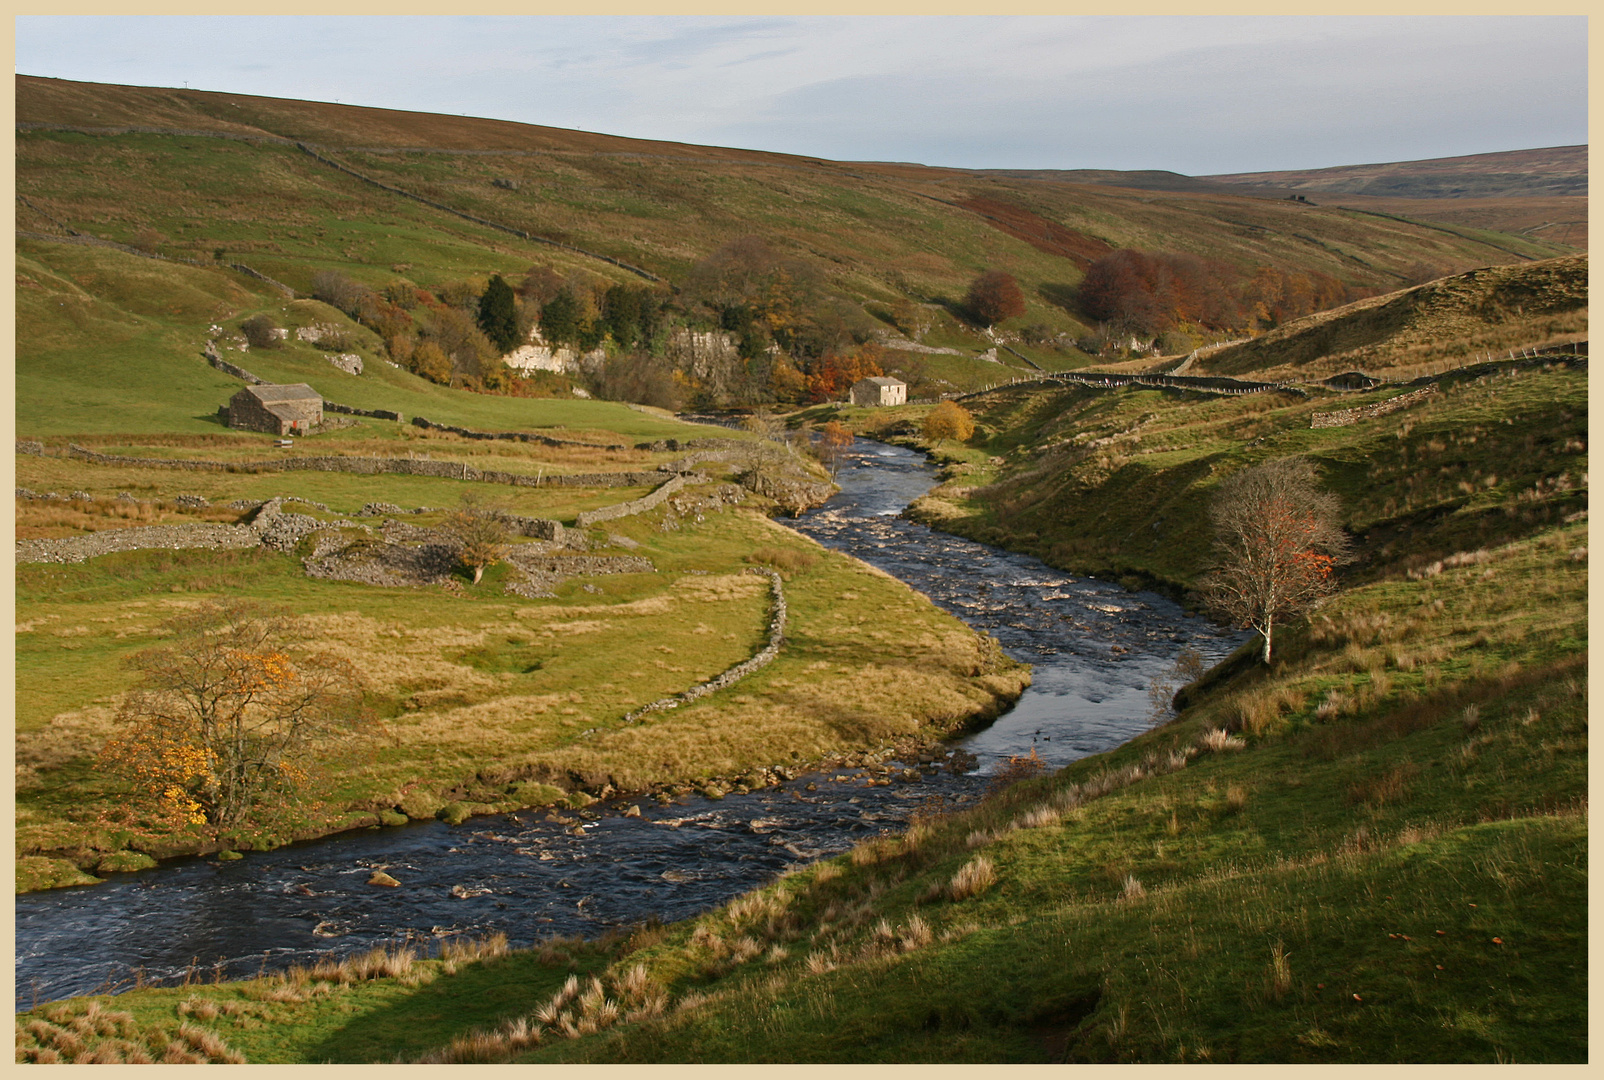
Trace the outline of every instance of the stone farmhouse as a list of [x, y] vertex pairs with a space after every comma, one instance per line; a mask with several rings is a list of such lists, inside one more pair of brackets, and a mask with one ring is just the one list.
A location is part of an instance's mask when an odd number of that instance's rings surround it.
[[228, 426], [237, 429], [266, 432], [277, 435], [304, 434], [323, 420], [323, 400], [308, 384], [264, 384], [248, 386], [233, 395], [226, 409]]
[[906, 404], [907, 384], [893, 377], [874, 376], [865, 378], [853, 384], [850, 390], [850, 402], [856, 406], [888, 406]]

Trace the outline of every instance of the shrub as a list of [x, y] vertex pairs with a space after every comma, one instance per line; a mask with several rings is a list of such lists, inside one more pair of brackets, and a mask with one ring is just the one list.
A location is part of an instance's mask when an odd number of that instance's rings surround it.
[[276, 322], [266, 313], [253, 316], [243, 321], [239, 326], [251, 348], [273, 349], [282, 347], [282, 336]]

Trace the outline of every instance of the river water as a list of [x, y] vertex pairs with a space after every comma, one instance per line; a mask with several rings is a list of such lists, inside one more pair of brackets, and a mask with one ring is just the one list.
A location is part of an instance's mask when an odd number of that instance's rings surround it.
[[[715, 906], [782, 873], [901, 825], [919, 809], [972, 803], [1001, 759], [1032, 750], [1053, 767], [1114, 747], [1142, 731], [1149, 721], [1148, 687], [1188, 644], [1214, 663], [1244, 640], [1155, 595], [1056, 571], [1034, 559], [942, 534], [897, 516], [935, 481], [922, 454], [862, 441], [839, 471], [840, 495], [789, 524], [827, 546], [846, 551], [900, 578], [970, 625], [994, 634], [1009, 654], [1034, 666], [1034, 683], [1010, 712], [958, 745], [975, 759], [968, 771], [926, 763], [920, 782], [877, 784], [862, 770], [841, 769], [716, 802], [692, 796], [664, 806], [642, 800], [640, 818], [621, 817], [622, 804], [558, 816], [539, 810], [471, 820], [456, 827], [433, 821], [352, 833], [223, 862], [210, 858], [174, 859], [153, 870], [113, 875], [103, 884], [20, 895], [16, 901], [17, 1006], [148, 982], [240, 977], [405, 939], [426, 944], [454, 934], [506, 933], [516, 946], [554, 935], [593, 935], [654, 917], [667, 923]], [[402, 882], [397, 889], [366, 884], [376, 868]]]

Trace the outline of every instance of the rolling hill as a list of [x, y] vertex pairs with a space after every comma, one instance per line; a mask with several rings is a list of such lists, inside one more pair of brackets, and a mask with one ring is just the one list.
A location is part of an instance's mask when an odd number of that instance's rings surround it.
[[[92, 84], [19, 76], [17, 82], [18, 345], [21, 416], [43, 415], [63, 377], [108, 398], [137, 393], [141, 367], [193, 363], [206, 325], [282, 307], [285, 290], [305, 294], [320, 271], [336, 270], [376, 289], [392, 283], [433, 289], [462, 278], [521, 275], [534, 265], [672, 292], [719, 246], [752, 235], [817, 274], [835, 317], [860, 341], [886, 329], [899, 300], [923, 304], [936, 316], [926, 344], [973, 358], [992, 344], [956, 316], [968, 281], [987, 268], [1005, 269], [1020, 279], [1028, 310], [1003, 328], [1036, 326], [1039, 340], [1087, 331], [1075, 290], [1089, 260], [1122, 247], [1185, 252], [1220, 259], [1249, 271], [1260, 264], [1326, 274], [1363, 289], [1397, 287], [1426, 265], [1446, 270], [1553, 257], [1567, 248], [1469, 227], [1455, 230], [1345, 209], [1209, 191], [1167, 192], [889, 163], [857, 163], [621, 138], [497, 121], [193, 91]], [[1089, 362], [1073, 348], [1018, 345], [1033, 364], [1056, 369]], [[959, 385], [995, 377], [995, 364], [938, 357]]]

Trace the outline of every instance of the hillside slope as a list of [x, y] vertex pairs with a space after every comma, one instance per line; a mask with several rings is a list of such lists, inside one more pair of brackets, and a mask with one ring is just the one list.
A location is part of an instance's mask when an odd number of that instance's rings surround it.
[[1268, 172], [1211, 175], [1198, 179], [1238, 187], [1289, 191], [1352, 194], [1416, 198], [1587, 195], [1587, 146], [1555, 147], [1409, 161]]
[[1584, 254], [1516, 267], [1489, 267], [1308, 316], [1201, 359], [1189, 370], [1196, 374], [1245, 375], [1269, 379], [1312, 380], [1355, 369], [1387, 378], [1405, 378], [1523, 348], [1542, 348], [1587, 338], [1588, 260]]
[[[1360, 288], [1402, 283], [1419, 265], [1474, 266], [1555, 256], [1565, 249], [1495, 233], [1441, 229], [1373, 215], [1230, 194], [1156, 192], [906, 165], [854, 163], [618, 138], [494, 121], [202, 92], [77, 83], [18, 76], [18, 230], [38, 244], [108, 240], [218, 273], [217, 261], [239, 262], [304, 293], [319, 270], [336, 269], [376, 288], [396, 281], [431, 288], [467, 274], [518, 274], [537, 263], [639, 285], [625, 263], [674, 286], [722, 244], [753, 234], [819, 272], [827, 292], [867, 319], [859, 333], [880, 325], [895, 302], [908, 299], [953, 312], [972, 278], [986, 268], [1007, 269], [1024, 287], [1028, 311], [1011, 323], [1073, 334], [1087, 329], [1074, 292], [1090, 253], [1125, 247], [1172, 250], [1219, 258], [1245, 269], [1268, 265], [1332, 274]], [[50, 347], [56, 326], [38, 325], [18, 336], [23, 358]], [[947, 316], [950, 333], [972, 354], [989, 344]]]

